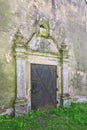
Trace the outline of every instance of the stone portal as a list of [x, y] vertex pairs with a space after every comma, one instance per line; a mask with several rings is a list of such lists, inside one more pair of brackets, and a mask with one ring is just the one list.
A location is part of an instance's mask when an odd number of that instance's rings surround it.
[[[16, 60], [16, 64], [17, 84], [17, 95], [15, 105], [15, 115], [17, 116], [23, 114], [27, 114], [31, 109], [36, 108], [51, 106], [60, 106], [62, 103], [62, 106], [67, 104], [69, 101], [68, 80], [68, 53], [67, 49], [61, 46], [61, 49], [57, 47], [57, 42], [56, 44], [54, 38], [50, 36], [49, 31], [49, 25], [47, 21], [40, 21], [42, 22], [38, 22], [38, 26], [39, 30], [34, 33], [30, 39], [26, 42], [25, 42], [24, 38], [21, 34], [19, 30], [17, 32], [14, 38], [15, 50]], [[40, 98], [42, 97], [45, 99], [44, 100]], [[35, 76], [36, 74], [36, 78]]]

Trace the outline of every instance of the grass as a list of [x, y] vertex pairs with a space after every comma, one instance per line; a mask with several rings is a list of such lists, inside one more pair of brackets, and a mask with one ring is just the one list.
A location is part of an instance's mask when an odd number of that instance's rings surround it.
[[72, 105], [66, 108], [61, 108], [57, 109], [57, 108], [52, 109], [44, 110], [31, 111], [27, 116], [23, 116], [14, 118], [11, 118], [7, 116], [0, 116], [0, 130], [87, 130], [87, 103], [82, 103], [74, 104], [75, 103], [71, 104]]

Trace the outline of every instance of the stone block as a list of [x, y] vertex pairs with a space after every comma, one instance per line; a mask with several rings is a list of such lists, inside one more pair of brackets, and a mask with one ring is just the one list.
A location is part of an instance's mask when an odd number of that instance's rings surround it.
[[16, 100], [15, 107], [15, 116], [19, 116], [28, 114], [28, 106], [27, 102], [23, 99], [19, 100]]

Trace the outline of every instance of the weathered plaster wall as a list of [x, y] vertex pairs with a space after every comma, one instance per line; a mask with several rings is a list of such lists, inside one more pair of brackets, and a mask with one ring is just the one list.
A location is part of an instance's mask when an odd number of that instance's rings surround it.
[[6, 0], [0, 0], [0, 52], [0, 106], [4, 105], [6, 107], [12, 107], [13, 104], [15, 100], [16, 83], [15, 68], [15, 62], [12, 51], [13, 42], [12, 41], [14, 35], [18, 29], [18, 27], [25, 38], [26, 41], [30, 39], [32, 35], [36, 30], [36, 22], [39, 18], [42, 19], [42, 18], [49, 22], [50, 26], [50, 33], [54, 38], [57, 45], [60, 46], [61, 42], [64, 41], [68, 45], [70, 58], [69, 57], [70, 84], [70, 88], [69, 90], [72, 96], [76, 95], [85, 96], [87, 95], [87, 50], [86, 37], [86, 9], [85, 0], [55, 0], [55, 5], [53, 4], [52, 6], [51, 0], [42, 0], [44, 1], [38, 0], [31, 0], [33, 1], [27, 0], [10, 0], [4, 1]]
[[[14, 17], [12, 13], [12, 11], [10, 7], [9, 1], [1, 0], [0, 1], [0, 49], [1, 47], [0, 52], [0, 106], [3, 106], [1, 107], [0, 108], [1, 108], [12, 107], [13, 105], [15, 94], [15, 62], [12, 58], [11, 56], [10, 58], [11, 46], [11, 38], [12, 33], [11, 29], [12, 31], [14, 27]], [[1, 109], [0, 110], [0, 112], [2, 112]]]
[[[72, 1], [66, 5], [68, 10], [67, 12], [66, 10], [67, 23], [67, 27], [66, 27], [67, 29], [66, 34], [67, 38], [69, 41], [70, 51], [72, 47], [74, 56], [73, 58], [74, 62], [72, 62], [72, 59], [70, 63], [71, 65], [72, 63], [71, 68], [75, 67], [74, 69], [74, 77], [72, 79], [72, 83], [74, 90], [73, 92], [75, 96], [76, 95], [86, 96], [87, 92], [87, 77], [86, 79], [87, 73], [87, 65], [86, 67], [87, 61], [87, 53], [86, 48], [87, 50], [86, 34], [87, 36], [86, 31], [86, 15], [85, 17], [86, 11], [86, 7], [87, 9], [85, 2], [86, 1], [82, 1], [78, 0], [77, 1], [73, 0], [75, 1]], [[72, 73], [73, 73], [73, 72], [71, 69]], [[72, 56], [72, 53], [71, 54]]]

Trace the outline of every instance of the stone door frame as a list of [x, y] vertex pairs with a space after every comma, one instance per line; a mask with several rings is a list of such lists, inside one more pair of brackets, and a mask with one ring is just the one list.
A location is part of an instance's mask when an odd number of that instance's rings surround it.
[[[57, 90], [56, 92], [57, 98], [56, 100], [58, 104], [57, 105], [58, 108], [61, 104], [61, 101], [64, 103], [61, 105], [66, 106], [64, 105], [69, 104], [69, 99], [70, 99], [69, 95], [68, 86], [69, 82], [68, 64], [68, 60], [67, 56], [64, 55], [62, 60], [63, 62], [61, 66], [61, 56], [60, 54], [56, 55], [48, 53], [33, 52], [32, 50], [27, 50], [22, 46], [16, 46], [16, 66], [17, 82], [17, 94], [15, 104], [15, 115], [17, 116], [23, 114], [27, 114], [31, 109], [31, 67], [30, 67], [32, 63], [35, 64], [52, 65], [56, 65], [57, 67], [57, 72], [58, 76], [57, 81]], [[62, 94], [62, 90], [63, 88], [63, 92]], [[62, 82], [63, 86], [61, 84]], [[62, 71], [61, 69], [62, 67]]]
[[[34, 53], [32, 54], [31, 52], [31, 55], [29, 55], [27, 63], [27, 67], [28, 69], [27, 74], [30, 74], [28, 75], [29, 79], [27, 79], [28, 83], [27, 86], [28, 84], [27, 89], [28, 93], [27, 97], [28, 95], [28, 99], [30, 99], [29, 101], [30, 105], [30, 109], [31, 111], [31, 64], [35, 64], [48, 65], [55, 65], [57, 68], [57, 75], [59, 73], [59, 69], [58, 60], [57, 61], [58, 57], [52, 55], [44, 54], [46, 55], [41, 55], [37, 54], [36, 56], [36, 52], [34, 55]], [[59, 86], [58, 83], [59, 85], [58, 81], [59, 83], [58, 79], [57, 77], [57, 86], [56, 87], [58, 91], [58, 86]], [[55, 97], [57, 97], [56, 102], [58, 98], [58, 92], [57, 90], [56, 93], [57, 96]]]
[[[68, 104], [69, 104], [69, 98], [70, 100], [69, 91], [69, 79], [68, 54], [67, 46], [63, 43], [60, 48], [57, 48], [57, 47], [52, 37], [48, 37], [48, 38], [40, 36], [35, 34], [30, 41], [26, 42], [25, 42], [23, 37], [18, 30], [14, 38], [15, 57], [16, 63], [16, 73], [17, 87], [15, 105], [15, 114], [16, 116], [24, 114], [27, 114], [31, 109], [31, 72], [30, 68], [31, 63], [35, 64], [52, 65], [56, 65], [57, 67], [57, 72], [58, 76], [57, 81], [57, 98], [56, 100], [58, 104], [56, 105], [59, 106], [64, 106]], [[43, 49], [43, 51], [40, 47], [41, 44], [45, 45]], [[47, 48], [46, 48], [48, 45], [48, 51]]]
[[[30, 109], [31, 111], [31, 64], [35, 64], [52, 65], [56, 65], [57, 67], [57, 72], [58, 76], [57, 81], [57, 90], [59, 90], [59, 79], [61, 78], [59, 72], [60, 74], [60, 70], [59, 57], [58, 55], [53, 55], [48, 53], [47, 55], [47, 53], [45, 54], [46, 53], [33, 52], [29, 50], [26, 51], [26, 49], [22, 47], [18, 46], [16, 48], [16, 66], [17, 82], [17, 94], [15, 106], [15, 115], [27, 114]], [[58, 98], [58, 92], [60, 91], [56, 91], [56, 92], [57, 97], [56, 102]]]

